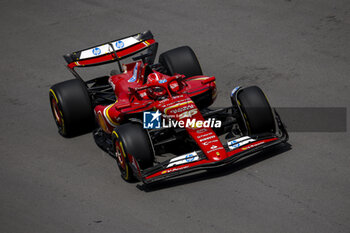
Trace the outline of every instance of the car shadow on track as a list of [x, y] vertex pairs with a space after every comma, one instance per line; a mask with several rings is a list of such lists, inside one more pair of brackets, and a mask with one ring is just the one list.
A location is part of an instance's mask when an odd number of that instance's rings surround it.
[[284, 143], [257, 153], [251, 156], [245, 158], [237, 162], [223, 167], [210, 169], [171, 179], [157, 182], [152, 184], [138, 184], [136, 187], [145, 192], [153, 192], [159, 190], [173, 187], [200, 181], [219, 177], [229, 175], [247, 167], [283, 153], [292, 149], [292, 145], [288, 143]]

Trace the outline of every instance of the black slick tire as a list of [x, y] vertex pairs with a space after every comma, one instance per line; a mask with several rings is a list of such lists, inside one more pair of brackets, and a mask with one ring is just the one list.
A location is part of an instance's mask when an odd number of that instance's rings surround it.
[[237, 97], [237, 103], [242, 113], [244, 123], [249, 135], [253, 135], [267, 133], [275, 133], [276, 128], [275, 127], [275, 121], [274, 116], [272, 110], [264, 93], [259, 87], [255, 86], [251, 86], [243, 89], [238, 92]]
[[85, 85], [81, 80], [73, 79], [56, 84], [51, 87], [49, 95], [51, 108], [53, 115], [55, 121], [58, 128], [58, 132], [65, 137], [71, 137], [80, 135], [86, 133], [91, 132], [95, 125], [94, 115], [90, 98], [87, 89]]
[[126, 123], [115, 128], [112, 134], [112, 138], [117, 162], [119, 169], [120, 169], [122, 178], [127, 181], [132, 181], [139, 177], [139, 171], [153, 166], [154, 155], [151, 142], [147, 133], [140, 124], [134, 123]]
[[161, 63], [167, 70], [167, 74], [170, 75], [174, 75], [175, 73], [184, 75], [187, 77], [195, 76], [203, 74], [200, 65], [196, 56], [192, 49], [188, 46], [183, 46], [168, 51], [163, 53], [159, 56], [159, 63]]

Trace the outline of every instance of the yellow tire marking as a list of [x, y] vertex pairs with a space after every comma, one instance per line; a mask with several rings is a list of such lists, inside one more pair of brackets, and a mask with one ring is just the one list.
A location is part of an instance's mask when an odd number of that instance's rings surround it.
[[126, 155], [123, 147], [122, 142], [119, 142], [120, 147], [122, 150], [123, 155], [125, 159], [125, 169], [126, 173], [125, 178], [127, 181], [129, 178], [129, 174], [128, 165], [126, 159]]
[[[123, 147], [122, 142], [119, 142], [119, 147], [120, 145], [121, 151], [122, 152], [124, 159], [125, 157], [125, 163], [124, 161], [125, 165], [125, 173], [126, 171], [125, 179], [128, 180], [129, 178], [129, 172], [128, 165], [126, 159], [126, 155]], [[113, 130], [112, 134], [116, 135], [117, 138], [119, 138], [118, 134], [114, 131]]]
[[[61, 116], [61, 120], [62, 126], [61, 124], [62, 129], [62, 133], [65, 134], [66, 130], [65, 131], [65, 126], [63, 116], [63, 114], [61, 110], [59, 112]], [[51, 88], [50, 91], [53, 95], [56, 101], [57, 106], [59, 102], [57, 97], [55, 93]]]
[[50, 89], [50, 91], [53, 95], [57, 103], [58, 103], [58, 99], [57, 99], [56, 95], [52, 89]]
[[114, 130], [112, 134], [116, 135], [117, 138], [119, 138], [118, 134], [117, 134]]

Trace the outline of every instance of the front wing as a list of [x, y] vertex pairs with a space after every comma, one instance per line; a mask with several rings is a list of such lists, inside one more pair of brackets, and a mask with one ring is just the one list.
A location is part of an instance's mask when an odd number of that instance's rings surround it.
[[282, 135], [278, 137], [276, 135], [252, 137], [245, 136], [234, 140], [229, 141], [224, 146], [227, 156], [225, 159], [218, 161], [212, 161], [208, 160], [202, 151], [195, 151], [191, 153], [179, 156], [159, 164], [151, 168], [149, 168], [141, 172], [141, 178], [144, 183], [147, 184], [171, 178], [196, 171], [224, 166], [235, 162], [244, 157], [254, 154], [267, 148], [288, 141], [288, 135], [287, 131], [283, 129], [282, 131]]

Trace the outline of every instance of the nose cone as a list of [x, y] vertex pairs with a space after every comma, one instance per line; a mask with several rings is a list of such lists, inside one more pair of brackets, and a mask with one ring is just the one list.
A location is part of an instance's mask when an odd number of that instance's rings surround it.
[[208, 128], [187, 129], [188, 133], [194, 138], [197, 144], [205, 154], [209, 160], [214, 161], [218, 161], [226, 158], [227, 157], [226, 152], [221, 142], [215, 133], [212, 129], [208, 127]]

